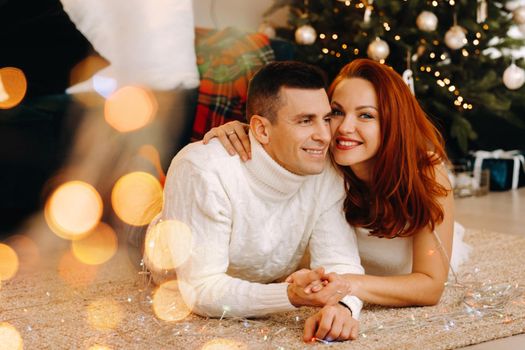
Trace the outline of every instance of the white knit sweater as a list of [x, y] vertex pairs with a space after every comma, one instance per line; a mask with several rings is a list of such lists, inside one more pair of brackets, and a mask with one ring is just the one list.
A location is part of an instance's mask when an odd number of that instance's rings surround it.
[[[189, 260], [177, 269], [177, 276], [192, 287], [196, 297], [196, 304], [193, 311], [206, 316], [221, 316], [226, 309], [228, 316], [257, 316], [296, 309], [287, 297], [287, 283], [274, 283], [295, 271], [305, 251], [309, 246], [312, 268], [323, 266], [329, 272], [363, 274], [358, 253], [355, 233], [345, 220], [342, 208], [344, 189], [341, 178], [330, 165], [322, 174], [313, 176], [300, 176], [287, 171], [272, 159], [251, 134], [252, 159], [244, 164], [237, 156], [231, 158], [217, 140], [212, 140], [209, 145], [194, 143], [185, 147], [173, 160], [167, 176], [161, 219], [177, 219], [189, 225], [193, 236], [193, 248]], [[363, 303], [354, 296], [346, 296], [343, 300], [352, 309], [353, 315], [357, 319]], [[182, 287], [183, 296], [188, 297], [190, 292]]]

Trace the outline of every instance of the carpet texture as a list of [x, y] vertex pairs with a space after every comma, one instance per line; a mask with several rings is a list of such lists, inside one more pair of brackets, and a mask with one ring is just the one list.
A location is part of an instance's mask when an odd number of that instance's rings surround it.
[[[68, 251], [24, 264], [23, 258], [17, 275], [0, 286], [0, 326], [8, 324], [16, 329], [23, 340], [25, 349], [87, 349], [96, 345], [114, 349], [305, 349], [328, 347], [338, 349], [451, 349], [518, 334], [525, 333], [525, 238], [501, 233], [468, 230], [464, 238], [473, 248], [470, 259], [458, 273], [460, 283], [469, 283], [471, 289], [448, 285], [438, 306], [393, 309], [366, 305], [361, 315], [361, 333], [357, 341], [326, 344], [320, 343], [308, 344], [302, 343], [302, 329], [304, 320], [315, 311], [309, 308], [256, 320], [207, 319], [191, 315], [178, 322], [160, 321], [153, 312], [153, 289], [144, 282], [146, 276], [138, 273], [137, 258], [121, 249], [109, 262], [97, 267], [81, 266]], [[465, 300], [474, 308], [468, 307]]]

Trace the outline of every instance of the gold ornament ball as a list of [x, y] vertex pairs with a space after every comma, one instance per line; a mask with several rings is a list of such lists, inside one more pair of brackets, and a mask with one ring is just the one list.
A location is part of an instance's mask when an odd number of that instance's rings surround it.
[[462, 48], [466, 43], [466, 30], [462, 27], [458, 25], [454, 25], [446, 32], [444, 40], [445, 40], [445, 44], [450, 48], [454, 50], [456, 50]]
[[370, 43], [368, 47], [367, 52], [368, 57], [374, 60], [378, 61], [383, 60], [387, 58], [390, 52], [389, 46], [387, 42], [379, 38], [376, 38], [375, 40]]
[[296, 31], [295, 32], [295, 39], [298, 44], [305, 45], [310, 45], [314, 43], [317, 37], [317, 34], [315, 30], [312, 26], [308, 25], [303, 25], [299, 27], [298, 27]]
[[429, 11], [424, 11], [419, 14], [419, 15], [416, 20], [416, 24], [419, 29], [426, 32], [430, 32], [436, 30], [438, 24], [438, 20], [437, 16], [433, 13]]
[[525, 24], [525, 5], [524, 5], [516, 8], [513, 12], [513, 19], [518, 25]]
[[516, 90], [522, 87], [525, 82], [525, 70], [517, 66], [517, 65], [513, 63], [503, 72], [503, 82], [506, 87], [511, 90]]

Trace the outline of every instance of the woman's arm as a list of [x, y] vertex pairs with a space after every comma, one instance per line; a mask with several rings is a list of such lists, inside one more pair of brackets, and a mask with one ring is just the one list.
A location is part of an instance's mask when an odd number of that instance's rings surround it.
[[[439, 199], [444, 211], [444, 221], [436, 226], [435, 230], [443, 246], [442, 249], [430, 229], [422, 230], [413, 237], [413, 264], [412, 271], [409, 275], [387, 276], [357, 275], [344, 275], [345, 279], [350, 283], [353, 295], [369, 303], [391, 306], [434, 305], [439, 302], [448, 276], [450, 258], [452, 249], [454, 218], [454, 205], [452, 191], [448, 191], [448, 195]], [[435, 168], [437, 181], [448, 190], [451, 190], [445, 166], [440, 165]]]
[[209, 130], [205, 135], [203, 139], [203, 144], [207, 144], [213, 138], [217, 137], [223, 146], [228, 152], [231, 155], [239, 154], [242, 160], [246, 161], [251, 158], [251, 149], [248, 135], [249, 125], [236, 121], [232, 121]]

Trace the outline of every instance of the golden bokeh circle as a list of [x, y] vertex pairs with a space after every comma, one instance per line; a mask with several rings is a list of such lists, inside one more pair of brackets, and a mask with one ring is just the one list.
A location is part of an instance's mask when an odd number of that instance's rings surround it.
[[113, 349], [109, 347], [104, 345], [100, 345], [96, 344], [98, 345], [93, 345], [88, 348], [88, 350], [111, 350]]
[[103, 204], [100, 196], [96, 189], [91, 185], [85, 182], [79, 181], [71, 181], [63, 184], [55, 190], [46, 203], [44, 212], [46, 221], [51, 230], [60, 237], [73, 240], [81, 238], [96, 226], [100, 221], [103, 211]]
[[97, 300], [93, 302], [87, 306], [87, 320], [90, 325], [94, 328], [98, 330], [115, 329], [124, 317], [124, 313], [121, 306], [114, 301], [109, 299], [102, 298]]
[[106, 122], [115, 129], [120, 132], [128, 132], [137, 130], [149, 124], [154, 118], [157, 111], [157, 104], [154, 96], [150, 91], [138, 86], [126, 86], [119, 89], [109, 96], [105, 103], [104, 113]]
[[72, 241], [72, 251], [75, 257], [81, 262], [90, 265], [99, 265], [105, 263], [115, 255], [118, 247], [118, 240], [115, 231], [108, 225], [102, 222], [100, 222], [98, 226], [82, 239]]
[[120, 178], [116, 183], [113, 188], [111, 196], [111, 200], [114, 211], [121, 220], [131, 225], [140, 226], [146, 225], [152, 220], [154, 216], [160, 212], [162, 205], [162, 187], [157, 179], [151, 174], [144, 172], [132, 172]]
[[14, 67], [5, 67], [0, 69], [0, 109], [7, 109], [15, 107], [22, 101], [26, 94], [27, 90], [27, 80], [22, 70]]
[[166, 220], [158, 223], [149, 229], [146, 235], [144, 249], [144, 254], [148, 267], [158, 271], [165, 270], [170, 270], [179, 266], [185, 262], [191, 254], [192, 248], [192, 234], [190, 228], [182, 222], [177, 220]]
[[4, 280], [8, 280], [15, 276], [18, 270], [19, 266], [19, 260], [17, 255], [15, 251], [9, 246], [0, 242], [0, 281]]
[[23, 342], [22, 338], [16, 328], [6, 322], [2, 322], [0, 325], [0, 348], [3, 350], [23, 350]]
[[[179, 321], [187, 317], [191, 312], [195, 304], [195, 291], [191, 286], [181, 281], [176, 280], [172, 280], [161, 284], [155, 292], [153, 298], [153, 309], [155, 314], [159, 319], [170, 322]], [[181, 287], [184, 291], [184, 297], [180, 291]]]
[[217, 338], [219, 339], [214, 339], [209, 341], [205, 343], [201, 349], [202, 350], [246, 350], [248, 349], [247, 345], [241, 342], [224, 338]]

